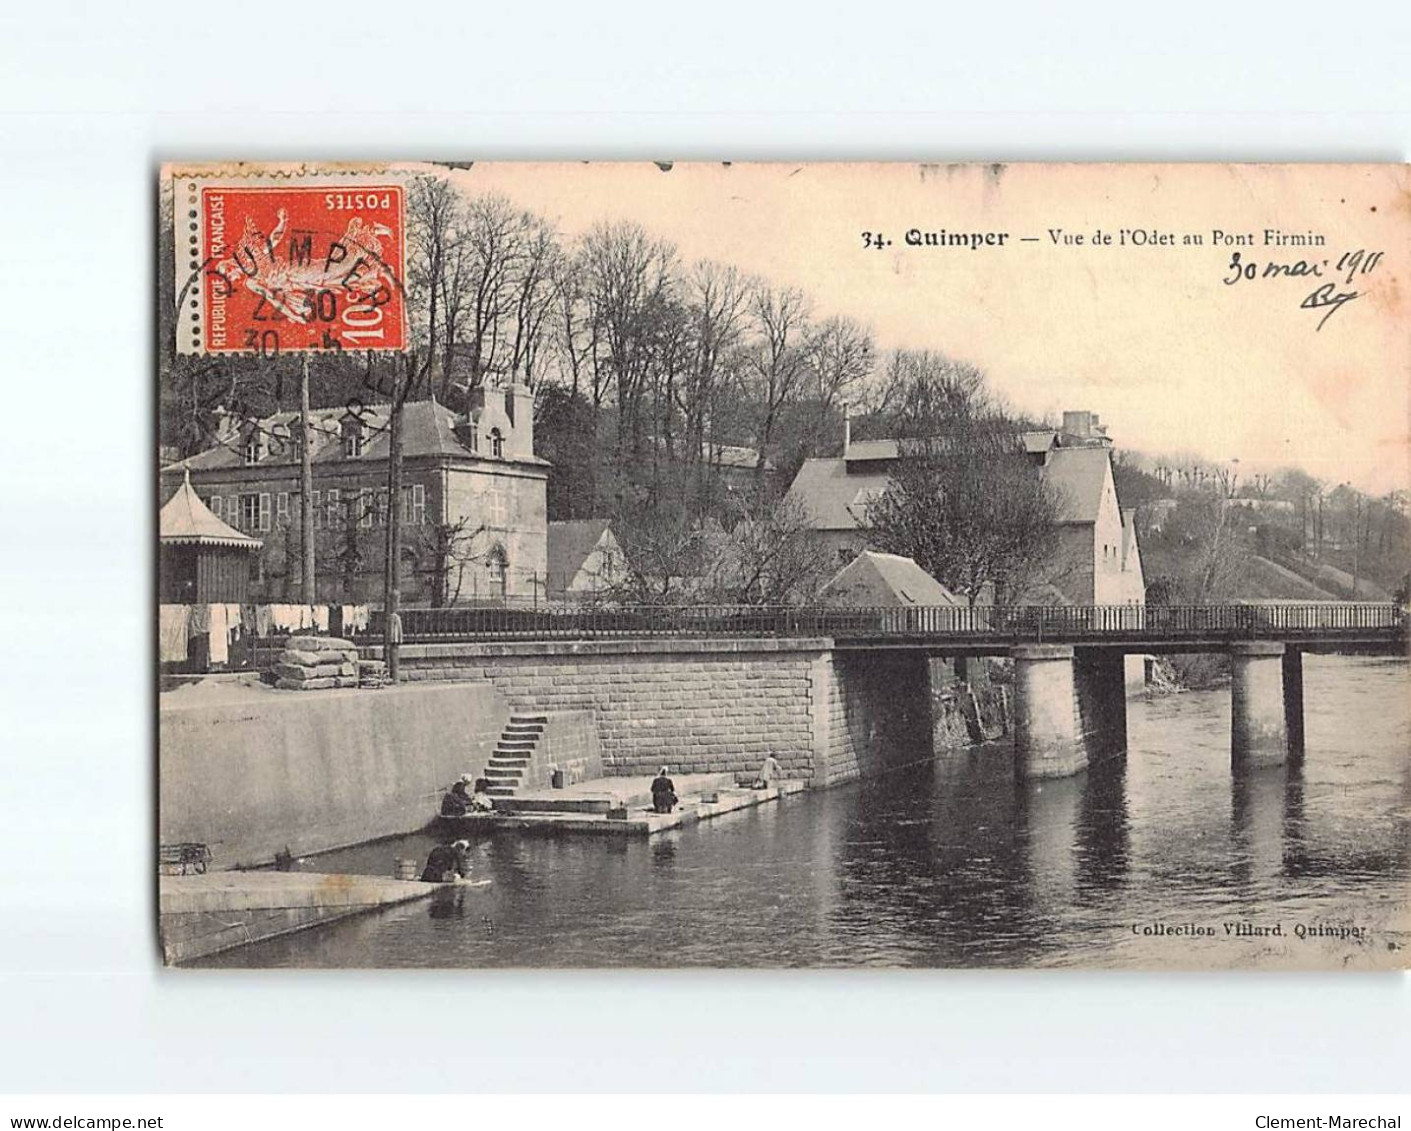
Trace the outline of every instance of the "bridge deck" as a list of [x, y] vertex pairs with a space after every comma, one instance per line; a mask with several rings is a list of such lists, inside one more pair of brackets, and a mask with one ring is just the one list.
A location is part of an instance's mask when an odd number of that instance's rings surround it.
[[[926, 606], [861, 608], [714, 606], [640, 606], [543, 608], [463, 607], [401, 611], [404, 643], [661, 638], [828, 637], [842, 650], [909, 648], [973, 654], [1002, 651], [1028, 643], [1072, 644], [1135, 652], [1175, 652], [1220, 649], [1238, 641], [1267, 640], [1311, 650], [1405, 651], [1409, 618], [1397, 604], [1337, 602], [1313, 603], [1263, 603], [1192, 606]], [[377, 613], [362, 639], [371, 644], [382, 642], [381, 616]]]

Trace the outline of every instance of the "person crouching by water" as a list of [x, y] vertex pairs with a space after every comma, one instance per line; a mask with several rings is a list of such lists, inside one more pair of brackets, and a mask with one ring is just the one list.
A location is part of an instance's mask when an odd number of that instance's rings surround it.
[[779, 763], [772, 754], [767, 754], [762, 764], [757, 777], [753, 784], [754, 789], [770, 789], [782, 775], [782, 770]]
[[668, 767], [662, 766], [658, 776], [652, 781], [651, 788], [653, 804], [653, 811], [657, 813], [670, 813], [678, 801], [674, 787], [674, 783], [668, 775]]
[[455, 817], [462, 816], [473, 807], [473, 799], [466, 790], [471, 780], [470, 775], [463, 775], [460, 780], [456, 782], [442, 800], [440, 813], [444, 817]]
[[494, 800], [488, 791], [490, 782], [485, 778], [475, 779], [473, 793], [469, 799], [469, 804], [471, 812], [491, 812], [494, 808]]
[[452, 883], [469, 878], [471, 867], [469, 855], [469, 840], [460, 839], [449, 845], [439, 845], [431, 850], [421, 877], [422, 882], [441, 883]]

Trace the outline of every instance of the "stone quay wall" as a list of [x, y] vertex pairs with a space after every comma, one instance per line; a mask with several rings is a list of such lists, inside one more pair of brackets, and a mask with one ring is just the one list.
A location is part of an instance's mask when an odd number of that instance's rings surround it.
[[159, 834], [161, 843], [197, 842], [209, 845], [216, 869], [267, 863], [285, 849], [297, 856], [419, 830], [434, 816], [446, 786], [474, 766], [484, 765], [510, 713], [502, 696], [485, 683], [298, 692], [259, 688], [227, 701], [186, 703], [175, 693], [159, 704]]
[[779, 760], [784, 778], [826, 787], [930, 756], [930, 693], [926, 659], [918, 655], [835, 653], [828, 639], [520, 643], [403, 646], [402, 685], [383, 689], [288, 692], [258, 687], [233, 700], [183, 702], [176, 694], [160, 704], [160, 841], [207, 843], [218, 869], [267, 863], [286, 850], [297, 856], [417, 830], [432, 817], [449, 782], [485, 766], [511, 714], [547, 715], [547, 726], [533, 760], [538, 772], [532, 785], [545, 785], [551, 762], [578, 780], [596, 775], [652, 775], [664, 763], [674, 774], [715, 773], [754, 776], [767, 753]]
[[675, 773], [755, 773], [766, 754], [774, 754], [786, 778], [827, 786], [889, 768], [887, 760], [928, 754], [929, 690], [925, 658], [835, 654], [829, 638], [789, 640], [665, 640], [436, 644], [402, 646], [401, 675], [410, 685], [481, 679], [495, 688], [515, 712], [590, 711], [596, 720], [604, 772], [611, 775], [652, 775], [664, 763]]

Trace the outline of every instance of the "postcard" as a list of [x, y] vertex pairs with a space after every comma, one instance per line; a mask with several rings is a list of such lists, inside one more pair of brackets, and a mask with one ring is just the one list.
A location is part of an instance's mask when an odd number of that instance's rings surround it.
[[183, 967], [1405, 969], [1411, 956], [1411, 334], [1411, 173], [1405, 165], [478, 163], [171, 164], [160, 169], [156, 239], [158, 926], [165, 962]]

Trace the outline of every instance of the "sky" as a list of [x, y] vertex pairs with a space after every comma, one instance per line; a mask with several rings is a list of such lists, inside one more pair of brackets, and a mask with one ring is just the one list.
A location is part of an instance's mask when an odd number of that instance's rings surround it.
[[[1411, 278], [1411, 173], [1402, 165], [1153, 165], [675, 164], [667, 172], [651, 164], [479, 164], [452, 174], [466, 192], [498, 191], [576, 235], [604, 219], [629, 219], [676, 244], [683, 259], [711, 258], [808, 293], [820, 314], [848, 314], [872, 328], [878, 348], [934, 349], [978, 365], [1013, 406], [1033, 415], [1082, 408], [1098, 413], [1118, 445], [1151, 454], [1193, 453], [1216, 463], [1238, 459], [1241, 474], [1296, 464], [1333, 486], [1344, 481], [1375, 494], [1411, 485]], [[989, 235], [979, 246], [907, 246], [910, 231]], [[1264, 230], [1324, 237], [1322, 246], [1267, 245]], [[1121, 243], [1122, 230], [1156, 233], [1145, 244]], [[1362, 249], [1356, 275], [1338, 261]], [[1334, 306], [1303, 306], [1324, 299], [1358, 296]], [[889, 242], [866, 247], [864, 232]]]

